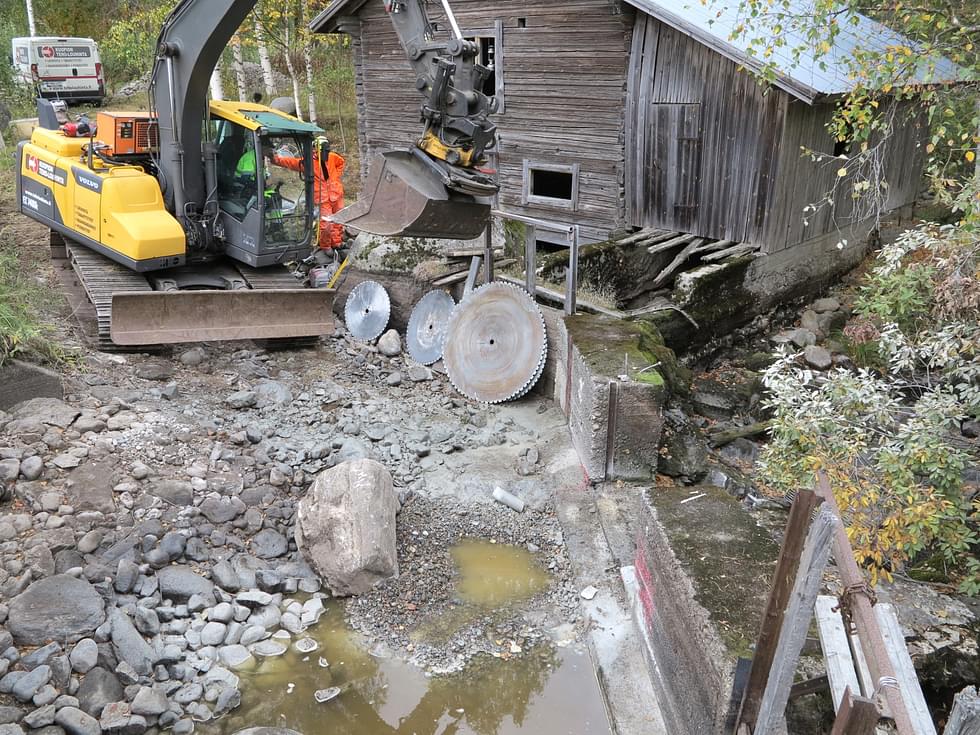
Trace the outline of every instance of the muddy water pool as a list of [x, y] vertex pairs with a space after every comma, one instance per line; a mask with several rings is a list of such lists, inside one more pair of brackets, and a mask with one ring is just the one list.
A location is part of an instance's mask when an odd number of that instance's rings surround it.
[[[260, 726], [285, 727], [307, 735], [506, 735], [521, 733], [540, 735], [604, 735], [609, 732], [605, 709], [588, 652], [578, 645], [559, 647], [548, 641], [504, 659], [478, 655], [462, 672], [432, 677], [379, 646], [372, 647], [344, 624], [342, 603], [330, 601], [323, 619], [303, 635], [316, 640], [317, 650], [301, 653], [294, 642], [283, 656], [260, 659], [255, 669], [241, 673], [242, 705], [222, 719], [197, 729], [205, 734], [228, 735], [244, 728]], [[465, 604], [484, 610], [514, 605], [548, 587], [548, 575], [525, 549], [478, 540], [465, 540], [451, 550], [459, 571], [456, 594]], [[318, 703], [316, 693], [328, 690], [333, 699]]]

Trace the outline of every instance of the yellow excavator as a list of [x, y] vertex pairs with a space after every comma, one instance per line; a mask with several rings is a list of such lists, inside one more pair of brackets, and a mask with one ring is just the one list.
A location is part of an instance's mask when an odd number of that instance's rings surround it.
[[[257, 0], [180, 0], [162, 26], [151, 76], [148, 113], [99, 112], [96, 126], [67, 124], [49, 100], [38, 100], [39, 126], [18, 148], [17, 198], [21, 212], [51, 228], [53, 251], [67, 258], [97, 316], [99, 345], [105, 349], [195, 341], [312, 338], [332, 330], [333, 291], [305, 288], [283, 265], [309, 255], [320, 217], [313, 204], [312, 144], [321, 129], [280, 111], [257, 104], [207, 99], [208, 81], [221, 53]], [[485, 148], [495, 142], [495, 129], [485, 118], [491, 103], [476, 90], [482, 71], [474, 66], [475, 46], [457, 36], [449, 45], [434, 44], [421, 0], [390, 3], [392, 18], [403, 37], [414, 32], [421, 44], [412, 59], [433, 65], [422, 88], [430, 103], [425, 135], [417, 148], [389, 153], [366, 198], [338, 214], [338, 222], [380, 234], [428, 237], [477, 236], [488, 224], [489, 204], [478, 199], [496, 193], [493, 178], [479, 170]], [[283, 155], [303, 161], [300, 167], [276, 165]]]

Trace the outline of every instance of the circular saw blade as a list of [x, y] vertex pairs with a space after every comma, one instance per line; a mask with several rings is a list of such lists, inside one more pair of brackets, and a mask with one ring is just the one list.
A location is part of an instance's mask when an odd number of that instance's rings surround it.
[[345, 320], [347, 328], [356, 339], [367, 341], [371, 341], [379, 337], [387, 327], [390, 316], [390, 300], [387, 292], [381, 284], [373, 281], [363, 281], [355, 286], [348, 297], [345, 307]]
[[538, 380], [543, 370], [547, 353], [547, 335], [543, 316], [537, 305], [522, 288], [506, 283], [492, 282], [474, 291], [457, 306], [450, 319], [443, 359], [449, 379], [460, 393], [472, 399], [487, 403], [499, 403], [515, 399], [527, 393]]
[[433, 290], [424, 295], [414, 308], [410, 317], [406, 334], [406, 340], [411, 357], [417, 362], [424, 365], [430, 365], [442, 358], [450, 318], [457, 304], [450, 294], [441, 290]]

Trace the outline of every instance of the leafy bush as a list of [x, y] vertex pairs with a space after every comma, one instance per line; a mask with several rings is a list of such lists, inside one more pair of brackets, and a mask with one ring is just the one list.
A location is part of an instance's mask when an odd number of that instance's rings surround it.
[[172, 8], [170, 4], [165, 3], [155, 7], [140, 9], [125, 19], [114, 22], [100, 44], [101, 57], [105, 66], [107, 79], [114, 85], [148, 75], [152, 67], [156, 43], [164, 21]]
[[783, 354], [767, 372], [768, 404], [774, 415], [772, 441], [762, 454], [763, 479], [775, 490], [790, 491], [810, 482], [815, 470], [827, 470], [858, 560], [870, 570], [873, 580], [900, 572], [912, 572], [926, 557], [947, 578], [958, 582], [963, 593], [980, 594], [980, 495], [964, 483], [964, 470], [979, 459], [959, 433], [960, 421], [980, 414], [980, 288], [978, 268], [980, 240], [966, 228], [927, 226], [908, 232], [882, 251], [856, 302], [857, 317], [844, 331], [853, 344], [877, 353], [882, 370], [864, 368], [817, 373], [802, 367], [794, 354]]

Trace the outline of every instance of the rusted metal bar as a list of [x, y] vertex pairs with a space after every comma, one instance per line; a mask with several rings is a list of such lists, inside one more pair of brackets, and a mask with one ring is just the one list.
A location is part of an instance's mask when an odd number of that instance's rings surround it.
[[[908, 710], [897, 683], [896, 671], [893, 665], [873, 607], [871, 590], [854, 557], [852, 549], [843, 524], [839, 524], [836, 530], [833, 547], [835, 562], [845, 590], [841, 602], [847, 605], [865, 656], [867, 664], [880, 694], [884, 699], [893, 718], [899, 735], [917, 735]], [[840, 512], [825, 473], [819, 472], [817, 478], [817, 494], [839, 518]]]
[[793, 502], [765, 611], [738, 721], [754, 729], [758, 716], [763, 694], [767, 685], [788, 602], [795, 583], [801, 556], [813, 513], [819, 503], [817, 496], [810, 490], [799, 491]]
[[860, 696], [852, 695], [850, 687], [845, 689], [843, 698], [832, 728], [831, 735], [873, 735], [879, 719], [879, 713], [878, 708], [874, 701]]

